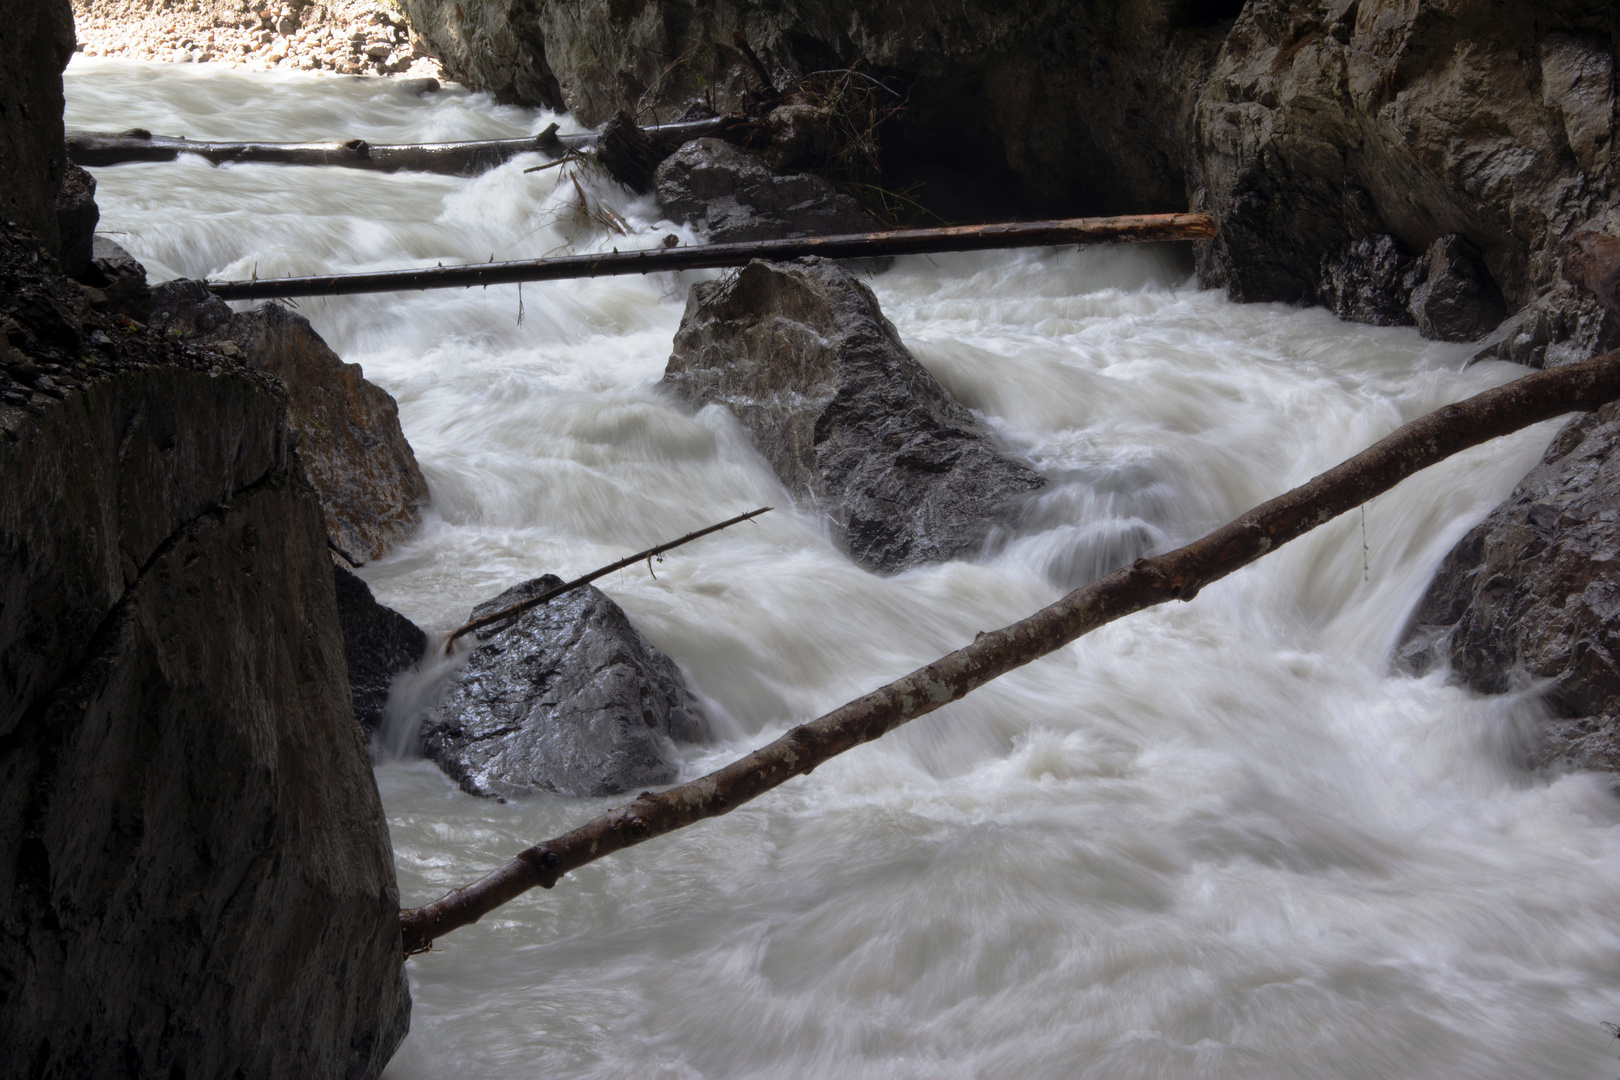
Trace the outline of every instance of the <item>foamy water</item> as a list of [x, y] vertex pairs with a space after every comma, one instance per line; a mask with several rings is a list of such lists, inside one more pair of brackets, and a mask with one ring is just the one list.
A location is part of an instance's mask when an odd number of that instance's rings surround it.
[[[1137, 614], [726, 816], [591, 865], [451, 936], [411, 963], [412, 1032], [385, 1075], [406, 1078], [670, 1077], [1613, 1076], [1620, 1065], [1599, 1021], [1620, 1019], [1620, 806], [1600, 776], [1526, 774], [1513, 762], [1539, 706], [1392, 674], [1390, 656], [1407, 616], [1447, 549], [1514, 486], [1558, 428], [1555, 421], [1456, 457], [1314, 533], [1183, 603]], [[303, 301], [298, 306], [339, 353], [392, 393], [433, 495], [420, 536], [363, 572], [380, 599], [437, 631], [507, 585], [549, 571], [568, 575], [761, 504], [778, 511], [601, 583], [709, 704], [721, 741], [687, 750], [686, 775], [698, 775], [1141, 554], [1185, 542], [1352, 454], [1410, 418], [1523, 373], [1504, 363], [1463, 368], [1469, 349], [1276, 305], [1239, 306], [1195, 287], [1165, 251], [1134, 249], [1007, 252], [905, 259], [870, 283], [917, 358], [1053, 481], [1035, 508], [983, 558], [878, 578], [855, 567], [784, 491], [727, 412], [691, 412], [657, 388], [692, 274], [527, 286], [513, 287]], [[586, 175], [580, 186], [629, 221], [633, 235], [609, 235], [577, 211], [579, 190], [532, 155], [474, 179], [180, 161], [97, 169], [103, 226], [160, 276], [262, 277], [651, 246], [669, 230], [653, 202]], [[415, 141], [531, 135], [552, 117], [454, 90], [418, 100], [386, 82], [77, 59], [68, 71], [68, 126], [208, 137]], [[464, 795], [430, 763], [397, 758], [378, 767], [406, 904], [422, 903], [615, 803], [551, 797], [501, 804]]]

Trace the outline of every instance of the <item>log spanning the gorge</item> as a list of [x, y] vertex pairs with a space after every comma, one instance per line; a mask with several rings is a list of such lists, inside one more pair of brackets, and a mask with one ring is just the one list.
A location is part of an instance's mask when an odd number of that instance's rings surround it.
[[[212, 142], [153, 135], [139, 128], [124, 133], [68, 132], [66, 146], [69, 159], [80, 166], [99, 167], [124, 163], [174, 161], [183, 153], [199, 155], [217, 166], [228, 162], [350, 167], [380, 171], [409, 171], [469, 175], [491, 169], [522, 153], [547, 152], [556, 157], [568, 149], [585, 149], [595, 145], [598, 135], [593, 132], [559, 135], [553, 123], [536, 136], [520, 139], [471, 141], [428, 144], [372, 144], [363, 139], [302, 143]], [[668, 143], [699, 137], [720, 130], [730, 119], [721, 118], [664, 125], [645, 130], [651, 139]]]
[[476, 286], [738, 266], [755, 259], [785, 260], [806, 256], [848, 259], [1005, 248], [1124, 242], [1155, 242], [1211, 239], [1215, 234], [1215, 223], [1209, 215], [1184, 213], [1052, 220], [1015, 223], [911, 229], [830, 236], [700, 245], [571, 256], [539, 260], [500, 262], [328, 276], [208, 282], [209, 289], [224, 300], [241, 300], [318, 296]]
[[1190, 601], [1200, 589], [1391, 488], [1405, 478], [1460, 451], [1567, 412], [1592, 409], [1620, 397], [1620, 349], [1585, 362], [1539, 372], [1436, 411], [1407, 424], [1354, 457], [1184, 547], [1105, 575], [1017, 623], [978, 635], [971, 644], [798, 728], [713, 773], [658, 793], [647, 792], [565, 834], [532, 846], [481, 880], [422, 907], [400, 912], [406, 953], [425, 951], [437, 937], [468, 923], [535, 886], [551, 888], [561, 875], [613, 852], [727, 812], [842, 753], [928, 713], [1123, 616], [1172, 600]]

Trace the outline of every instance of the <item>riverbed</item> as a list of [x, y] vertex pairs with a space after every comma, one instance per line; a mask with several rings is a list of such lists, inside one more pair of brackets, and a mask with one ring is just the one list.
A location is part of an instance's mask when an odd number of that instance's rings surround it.
[[[1442, 557], [1531, 467], [1559, 425], [1554, 421], [1460, 455], [1182, 603], [1134, 615], [719, 819], [609, 858], [515, 902], [411, 961], [412, 1029], [386, 1077], [1447, 1077], [1612, 1076], [1616, 1048], [1599, 1024], [1620, 1015], [1620, 806], [1604, 776], [1528, 774], [1515, 762], [1542, 706], [1533, 694], [1489, 699], [1391, 665], [1406, 620]], [[1124, 246], [908, 257], [867, 280], [917, 359], [1051, 481], [1035, 507], [976, 558], [879, 578], [852, 565], [812, 509], [795, 506], [729, 413], [687, 408], [658, 387], [690, 286], [719, 272], [306, 300], [297, 307], [336, 350], [392, 394], [432, 492], [419, 535], [361, 572], [379, 597], [431, 631], [449, 630], [480, 600], [546, 571], [568, 576], [762, 504], [777, 511], [597, 583], [679, 664], [720, 736], [685, 753], [684, 775], [694, 777], [1135, 557], [1182, 544], [1349, 456], [1409, 419], [1524, 373], [1406, 330], [1345, 324], [1322, 310], [1234, 303], [1196, 287], [1180, 252]], [[700, 240], [603, 176], [528, 155], [475, 178], [182, 161], [97, 169], [103, 228], [162, 278], [276, 276], [523, 258]], [[418, 98], [393, 81], [76, 58], [67, 71], [67, 126], [206, 138], [432, 140], [519, 137], [568, 120], [453, 88]], [[612, 799], [477, 800], [409, 753], [423, 675], [397, 691], [378, 773], [406, 905], [426, 901], [614, 804]]]

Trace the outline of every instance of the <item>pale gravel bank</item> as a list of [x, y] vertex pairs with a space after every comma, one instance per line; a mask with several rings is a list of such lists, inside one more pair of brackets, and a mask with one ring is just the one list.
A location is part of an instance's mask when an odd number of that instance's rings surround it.
[[73, 0], [78, 47], [85, 55], [191, 63], [217, 63], [257, 70], [283, 68], [340, 73], [441, 77], [440, 65], [414, 43], [404, 16], [390, 3], [367, 0]]

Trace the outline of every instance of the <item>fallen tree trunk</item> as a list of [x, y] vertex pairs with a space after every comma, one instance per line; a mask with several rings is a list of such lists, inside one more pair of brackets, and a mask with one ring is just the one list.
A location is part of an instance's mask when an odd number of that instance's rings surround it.
[[463, 287], [738, 266], [755, 259], [784, 260], [813, 255], [841, 259], [1023, 247], [1122, 242], [1156, 242], [1211, 239], [1215, 234], [1214, 220], [1207, 214], [1162, 214], [898, 230], [844, 235], [700, 245], [542, 259], [331, 276], [208, 282], [209, 289], [222, 299], [236, 300], [339, 295], [417, 289]]
[[[583, 149], [596, 145], [596, 133], [558, 135], [554, 123], [538, 135], [522, 139], [473, 141], [430, 144], [373, 144], [360, 140], [303, 143], [209, 142], [153, 135], [139, 128], [125, 133], [69, 132], [65, 143], [69, 159], [80, 166], [99, 167], [131, 162], [173, 161], [182, 153], [196, 154], [217, 165], [229, 162], [351, 167], [381, 171], [414, 171], [467, 175], [491, 169], [520, 154], [538, 151], [559, 154], [568, 149]], [[730, 120], [723, 118], [665, 125], [647, 130], [646, 135], [655, 142], [683, 141], [720, 131]]]
[[1191, 600], [1201, 588], [1392, 487], [1406, 477], [1464, 449], [1570, 411], [1591, 410], [1620, 396], [1620, 349], [1584, 362], [1534, 374], [1436, 411], [1406, 425], [1354, 457], [1187, 546], [1105, 575], [1018, 623], [981, 634], [971, 644], [798, 728], [711, 774], [657, 793], [648, 792], [568, 833], [532, 846], [486, 877], [423, 907], [400, 912], [406, 953], [423, 952], [439, 936], [468, 923], [535, 886], [551, 888], [561, 875], [613, 852], [728, 811], [854, 747], [877, 738], [1124, 615], [1174, 599]]

